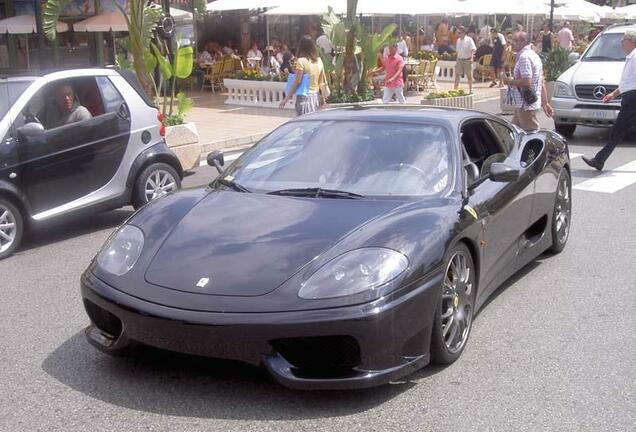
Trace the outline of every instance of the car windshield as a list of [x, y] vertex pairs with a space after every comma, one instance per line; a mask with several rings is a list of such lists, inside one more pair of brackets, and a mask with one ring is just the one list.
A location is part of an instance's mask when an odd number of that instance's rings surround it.
[[621, 40], [624, 34], [618, 33], [606, 33], [595, 39], [595, 40], [587, 51], [581, 61], [611, 61], [624, 62], [626, 57], [621, 45]]
[[265, 138], [254, 148], [243, 156], [223, 177], [253, 192], [278, 193], [286, 195], [340, 197], [346, 198], [402, 196], [434, 196], [443, 194], [452, 184], [453, 172], [451, 139], [447, 129], [441, 126], [429, 124], [413, 124], [363, 121], [296, 121], [284, 125]]
[[27, 80], [15, 81], [0, 80], [0, 119], [3, 118], [18, 98], [26, 89], [30, 85], [32, 81]]

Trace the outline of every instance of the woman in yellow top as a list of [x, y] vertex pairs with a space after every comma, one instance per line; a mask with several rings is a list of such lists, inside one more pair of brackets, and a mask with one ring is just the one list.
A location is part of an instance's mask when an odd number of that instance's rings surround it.
[[326, 86], [326, 78], [323, 64], [318, 54], [317, 48], [310, 36], [304, 36], [300, 41], [295, 67], [295, 80], [292, 85], [289, 92], [279, 106], [283, 109], [293, 97], [298, 87], [301, 84], [304, 73], [310, 76], [309, 89], [307, 95], [297, 95], [295, 107], [297, 115], [301, 115], [317, 111], [319, 110], [324, 101], [320, 96], [320, 90], [321, 86]]

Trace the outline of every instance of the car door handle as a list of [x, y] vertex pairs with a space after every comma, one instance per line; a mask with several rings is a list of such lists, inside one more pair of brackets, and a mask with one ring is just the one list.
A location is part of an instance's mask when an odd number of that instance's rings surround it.
[[119, 107], [117, 111], [117, 116], [124, 120], [128, 121], [130, 118], [129, 110], [126, 104], [122, 103]]

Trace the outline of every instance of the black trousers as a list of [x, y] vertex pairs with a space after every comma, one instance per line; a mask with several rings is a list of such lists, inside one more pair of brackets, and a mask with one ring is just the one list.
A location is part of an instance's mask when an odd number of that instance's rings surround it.
[[636, 125], [636, 89], [622, 94], [621, 107], [617, 118], [610, 131], [607, 143], [605, 145], [597, 154], [595, 158], [598, 162], [605, 163], [615, 148], [623, 139], [628, 129]]

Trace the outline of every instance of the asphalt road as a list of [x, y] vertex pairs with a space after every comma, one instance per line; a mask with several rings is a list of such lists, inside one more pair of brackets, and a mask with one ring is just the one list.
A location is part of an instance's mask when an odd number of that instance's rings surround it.
[[[636, 299], [633, 269], [636, 264], [636, 183], [612, 194], [574, 190], [574, 218], [570, 242], [562, 255], [538, 259], [500, 289], [476, 319], [470, 341], [461, 359], [447, 368], [428, 367], [402, 381], [374, 389], [352, 392], [301, 393], [278, 386], [262, 370], [236, 363], [152, 352], [138, 359], [110, 358], [89, 347], [81, 332], [88, 322], [80, 300], [78, 278], [113, 228], [130, 214], [129, 210], [112, 211], [86, 220], [68, 221], [31, 234], [18, 254], [0, 263], [0, 365], [0, 431], [167, 431], [258, 430], [281, 431], [321, 430], [374, 431], [633, 431], [636, 423], [636, 331]], [[571, 152], [593, 155], [607, 132], [582, 128], [570, 142]], [[615, 154], [607, 165], [610, 170], [636, 160], [636, 133]], [[597, 175], [576, 158], [573, 163], [575, 186]], [[186, 185], [203, 184], [215, 175], [211, 168], [203, 168], [186, 180]]]

